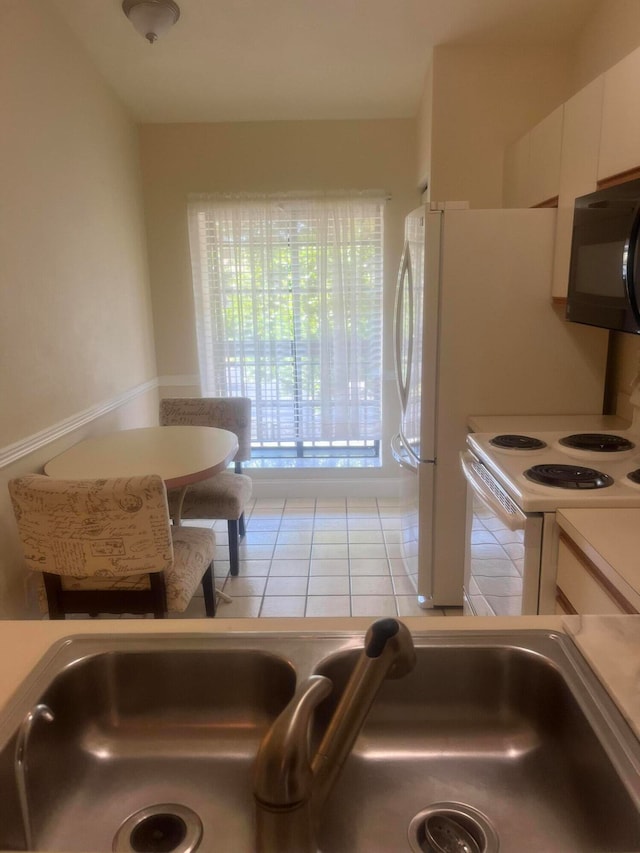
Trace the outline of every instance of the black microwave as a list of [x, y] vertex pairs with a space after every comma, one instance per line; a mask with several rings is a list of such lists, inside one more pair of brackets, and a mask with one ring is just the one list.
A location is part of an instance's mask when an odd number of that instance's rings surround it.
[[640, 179], [631, 181], [577, 198], [575, 202], [566, 318], [571, 321], [614, 330], [640, 334], [640, 248], [639, 243], [640, 221]]

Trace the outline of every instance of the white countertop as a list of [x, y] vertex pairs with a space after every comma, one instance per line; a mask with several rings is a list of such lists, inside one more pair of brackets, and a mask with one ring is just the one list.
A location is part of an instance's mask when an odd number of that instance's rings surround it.
[[577, 645], [625, 716], [639, 739], [640, 737], [640, 616], [594, 615], [564, 617], [565, 631], [572, 635]]

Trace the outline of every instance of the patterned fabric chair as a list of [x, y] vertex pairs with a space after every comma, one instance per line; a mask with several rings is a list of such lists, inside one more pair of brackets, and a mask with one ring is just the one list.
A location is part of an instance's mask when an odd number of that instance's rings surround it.
[[[234, 459], [235, 472], [224, 471], [207, 480], [193, 484], [187, 490], [182, 508], [181, 517], [187, 519], [227, 519], [229, 545], [230, 573], [235, 577], [239, 572], [239, 540], [246, 534], [244, 510], [252, 494], [252, 480], [242, 473], [242, 462], [251, 458], [251, 399], [244, 397], [214, 397], [210, 398], [173, 398], [160, 400], [159, 419], [162, 426], [186, 425], [219, 427], [235, 433], [240, 447]], [[169, 503], [173, 515], [177, 506], [178, 492], [172, 490], [169, 494]]]
[[9, 490], [28, 569], [42, 573], [41, 607], [53, 619], [64, 619], [66, 613], [154, 613], [155, 618], [162, 618], [169, 612], [184, 612], [201, 582], [207, 616], [215, 616], [213, 565], [215, 537], [210, 529], [171, 526], [164, 482], [158, 475], [100, 480], [57, 480], [43, 475], [33, 474], [9, 481]]

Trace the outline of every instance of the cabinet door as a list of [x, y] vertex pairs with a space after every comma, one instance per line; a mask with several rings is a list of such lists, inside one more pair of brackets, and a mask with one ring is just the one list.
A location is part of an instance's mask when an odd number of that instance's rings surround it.
[[624, 599], [621, 594], [616, 592], [592, 567], [587, 557], [580, 552], [577, 546], [561, 534], [558, 549], [557, 588], [561, 592], [560, 601], [564, 597], [578, 614], [620, 614], [633, 612], [633, 608]]
[[560, 106], [533, 128], [531, 132], [529, 167], [529, 206], [539, 205], [558, 196], [560, 185], [561, 155], [564, 106]]
[[560, 106], [523, 136], [507, 147], [505, 152], [503, 186], [503, 202], [505, 207], [514, 208], [524, 208], [536, 206], [558, 196], [559, 190], [563, 117], [564, 106]]
[[506, 148], [505, 153], [503, 187], [503, 203], [505, 208], [519, 208], [528, 207], [530, 203], [529, 179], [531, 134], [527, 133]]
[[564, 298], [567, 294], [573, 219], [574, 198], [594, 191], [597, 187], [598, 160], [602, 120], [602, 103], [604, 87], [604, 78], [602, 74], [565, 103], [563, 120], [558, 209], [552, 290], [553, 297]]
[[604, 90], [602, 119], [602, 129], [597, 179], [601, 180], [626, 171], [640, 167], [640, 110], [637, 106], [640, 102], [640, 47], [604, 73]]

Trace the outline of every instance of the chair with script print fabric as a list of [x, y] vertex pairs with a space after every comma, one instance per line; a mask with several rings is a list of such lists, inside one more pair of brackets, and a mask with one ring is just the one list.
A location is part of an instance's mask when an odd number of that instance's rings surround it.
[[[223, 471], [206, 480], [190, 485], [185, 494], [181, 512], [182, 519], [218, 519], [227, 520], [230, 566], [230, 574], [236, 576], [239, 572], [239, 540], [245, 536], [245, 508], [252, 495], [252, 479], [242, 472], [242, 463], [251, 458], [251, 399], [244, 397], [213, 397], [209, 398], [173, 398], [160, 400], [159, 419], [162, 426], [184, 425], [217, 427], [233, 432], [238, 438], [238, 450], [234, 459], [235, 472]], [[179, 491], [169, 491], [169, 502], [172, 513], [177, 507]]]
[[210, 529], [171, 526], [164, 480], [155, 475], [97, 480], [60, 480], [36, 474], [10, 480], [9, 489], [27, 568], [42, 574], [41, 605], [52, 619], [64, 619], [66, 613], [127, 613], [140, 614], [152, 612], [156, 618], [185, 611], [198, 587], [202, 583], [207, 616], [215, 616], [213, 564], [215, 537]]

